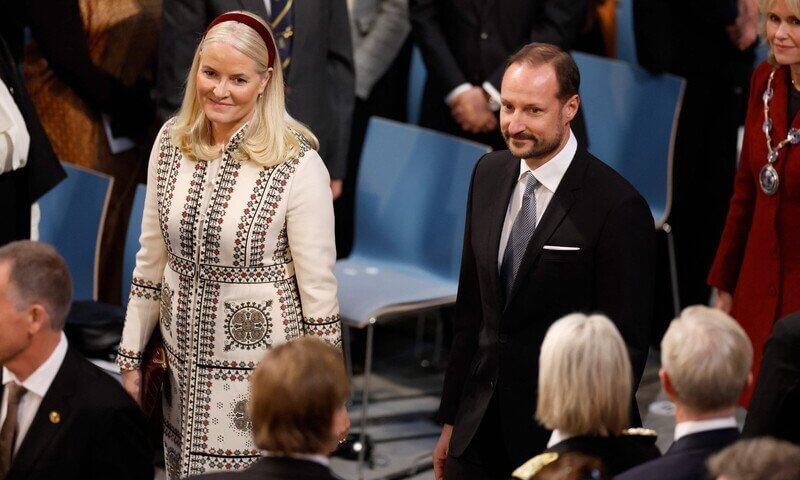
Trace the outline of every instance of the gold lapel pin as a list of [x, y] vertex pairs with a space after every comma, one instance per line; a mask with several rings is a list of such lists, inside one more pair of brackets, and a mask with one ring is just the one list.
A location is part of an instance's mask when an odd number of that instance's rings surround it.
[[60, 414], [56, 411], [51, 411], [49, 415], [49, 419], [51, 423], [56, 424], [60, 423], [61, 419]]

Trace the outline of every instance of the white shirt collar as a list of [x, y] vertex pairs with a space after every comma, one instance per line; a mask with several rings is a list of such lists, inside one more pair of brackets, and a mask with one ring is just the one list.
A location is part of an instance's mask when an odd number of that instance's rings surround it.
[[532, 171], [524, 159], [520, 159], [520, 179], [528, 171], [546, 188], [553, 193], [555, 192], [577, 151], [577, 143], [574, 133], [568, 129], [569, 137], [564, 147], [552, 158], [543, 165]]
[[14, 374], [4, 366], [3, 369], [3, 384], [4, 386], [12, 381], [23, 386], [27, 391], [36, 395], [41, 398], [44, 397], [58, 372], [66, 355], [68, 347], [68, 343], [65, 334], [61, 332], [59, 343], [45, 362], [40, 365], [25, 381], [20, 382]]
[[554, 429], [549, 440], [546, 448], [550, 448], [559, 443], [575, 436], [576, 435], [569, 434], [565, 432], [560, 431], [559, 429]]
[[681, 422], [676, 425], [674, 435], [674, 442], [685, 436], [706, 431], [730, 428], [738, 428], [735, 417], [732, 416], [699, 421], [691, 421]]

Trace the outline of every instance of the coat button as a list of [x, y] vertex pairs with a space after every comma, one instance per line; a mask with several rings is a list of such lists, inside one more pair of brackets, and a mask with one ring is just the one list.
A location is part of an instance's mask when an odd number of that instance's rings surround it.
[[495, 383], [494, 381], [490, 381], [489, 384], [490, 384], [490, 388], [493, 389], [495, 388]]
[[486, 32], [482, 32], [480, 35], [480, 37], [483, 41], [484, 40], [488, 39], [488, 34]]

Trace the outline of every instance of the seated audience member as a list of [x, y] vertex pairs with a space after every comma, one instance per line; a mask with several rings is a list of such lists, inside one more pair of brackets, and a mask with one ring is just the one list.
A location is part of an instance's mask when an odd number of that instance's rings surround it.
[[[660, 453], [655, 445], [655, 432], [643, 429], [624, 430], [629, 424], [632, 374], [625, 343], [614, 325], [607, 317], [600, 315], [571, 314], [555, 322], [548, 331], [542, 344], [539, 362], [537, 420], [553, 432], [544, 455], [575, 452], [598, 457], [603, 461], [610, 474], [615, 475], [634, 466], [658, 457]], [[529, 479], [525, 474], [527, 464], [541, 461], [541, 455], [530, 460], [515, 471], [512, 478]]]
[[738, 400], [743, 390], [752, 380], [751, 369], [753, 357], [752, 345], [746, 333], [735, 320], [722, 311], [698, 305], [686, 308], [671, 324], [661, 342], [661, 368], [659, 372], [662, 388], [674, 403], [676, 424], [674, 442], [663, 457], [639, 466], [617, 477], [622, 480], [703, 480], [707, 478], [705, 462], [708, 457], [738, 440], [739, 434], [734, 416]]
[[130, 397], [114, 379], [90, 363], [70, 348], [62, 331], [71, 304], [72, 282], [65, 262], [53, 248], [45, 244], [22, 240], [0, 247], [0, 362], [2, 366], [2, 400], [0, 404], [0, 478], [7, 480], [90, 480], [152, 480], [154, 474], [143, 415]]
[[765, 344], [760, 373], [750, 407], [745, 422], [742, 434], [747, 438], [762, 436], [770, 436], [800, 445], [800, 312], [796, 312], [776, 322]]
[[719, 452], [708, 460], [708, 468], [711, 474], [710, 478], [718, 480], [800, 480], [800, 447], [791, 443], [767, 437], [741, 440]]
[[247, 469], [239, 472], [221, 472], [189, 477], [194, 480], [267, 480], [335, 480], [328, 466], [328, 456], [346, 436], [350, 423], [345, 404], [349, 396], [349, 382], [340, 351], [320, 340], [310, 337], [302, 338], [274, 348], [266, 353], [251, 377], [251, 396], [248, 407], [256, 446], [264, 452], [264, 456]]
[[554, 452], [537, 456], [538, 462], [527, 462], [525, 472], [514, 473], [520, 478], [529, 478], [533, 480], [606, 480], [611, 478], [607, 473], [602, 461], [596, 457], [575, 453], [558, 454]]

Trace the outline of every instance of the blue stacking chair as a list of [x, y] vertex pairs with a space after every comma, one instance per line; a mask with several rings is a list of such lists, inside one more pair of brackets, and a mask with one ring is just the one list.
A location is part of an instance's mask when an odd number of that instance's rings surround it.
[[[349, 359], [349, 328], [367, 329], [367, 337], [361, 423], [362, 446], [364, 441], [372, 364], [374, 325], [379, 321], [400, 315], [433, 309], [455, 303], [457, 291], [467, 198], [472, 171], [479, 158], [491, 149], [486, 146], [411, 125], [374, 117], [370, 121], [364, 145], [356, 187], [355, 228], [354, 245], [350, 256], [336, 262], [335, 272], [339, 286], [339, 303], [345, 337], [345, 351]], [[359, 475], [363, 474], [363, 450], [359, 462]]]
[[135, 258], [140, 246], [139, 242], [139, 238], [141, 234], [141, 225], [144, 209], [144, 204], [146, 192], [146, 185], [137, 185], [131, 212], [125, 241], [123, 261], [122, 281], [122, 295], [121, 299], [123, 307], [127, 305], [135, 263]]
[[579, 53], [572, 53], [581, 73], [581, 96], [591, 152], [617, 171], [635, 186], [648, 202], [657, 228], [667, 233], [674, 307], [679, 314], [679, 299], [675, 256], [670, 225], [666, 223], [670, 212], [672, 185], [672, 163], [676, 129], [685, 89], [685, 80], [676, 76], [665, 74], [653, 75], [642, 68], [625, 62]]
[[102, 231], [107, 210], [113, 179], [106, 175], [69, 164], [63, 164], [68, 177], [39, 200], [41, 219], [39, 226], [39, 240], [53, 245], [65, 259], [73, 279], [73, 300], [96, 300], [98, 283], [98, 262]]
[[634, 21], [632, 4], [634, 0], [617, 0], [615, 16], [616, 34], [616, 58], [633, 64], [638, 64], [635, 38], [634, 31]]
[[409, 74], [407, 101], [407, 115], [408, 123], [418, 125], [419, 123], [424, 88], [427, 76], [427, 71], [425, 65], [418, 47], [414, 46], [412, 53]]

